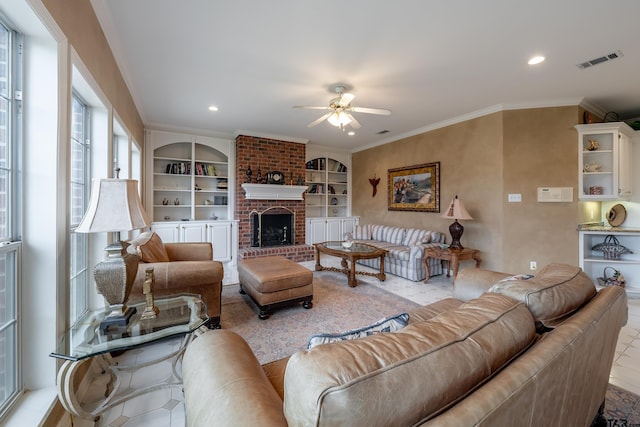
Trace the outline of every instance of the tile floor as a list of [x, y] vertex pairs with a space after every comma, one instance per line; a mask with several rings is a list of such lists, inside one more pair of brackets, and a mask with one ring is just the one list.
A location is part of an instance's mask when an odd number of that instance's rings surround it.
[[[74, 419], [74, 427], [98, 426], [103, 427], [141, 427], [145, 426], [164, 427], [183, 427], [185, 424], [182, 392], [180, 387], [174, 387], [170, 389], [158, 390], [133, 399], [113, 408], [104, 414], [96, 424], [84, 420]], [[610, 378], [610, 383], [640, 395], [640, 299], [629, 299], [629, 321], [620, 334], [615, 359]], [[371, 277], [358, 276], [359, 279], [383, 288], [420, 304], [426, 304], [451, 296], [451, 281], [444, 276], [438, 276], [431, 279], [428, 284], [408, 281], [388, 274], [386, 282], [380, 282]], [[162, 363], [144, 368], [134, 373], [125, 375], [122, 383], [129, 388], [136, 388], [146, 385], [149, 380], [156, 382], [158, 378], [169, 378], [171, 370], [170, 362]], [[119, 363], [138, 363], [147, 359], [152, 355], [167, 354], [176, 349], [180, 344], [179, 340], [163, 342], [128, 352], [118, 358]], [[98, 377], [91, 386], [85, 401], [90, 402], [100, 393], [104, 391], [105, 377]], [[314, 262], [302, 263], [310, 269], [314, 269]]]

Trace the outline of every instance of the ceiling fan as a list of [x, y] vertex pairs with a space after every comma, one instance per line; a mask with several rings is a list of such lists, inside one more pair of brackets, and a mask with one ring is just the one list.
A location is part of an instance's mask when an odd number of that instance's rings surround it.
[[392, 111], [385, 109], [358, 107], [351, 106], [351, 102], [356, 96], [346, 92], [347, 88], [346, 85], [338, 84], [330, 87], [330, 92], [335, 92], [338, 96], [330, 100], [329, 106], [294, 106], [293, 108], [301, 109], [328, 110], [328, 112], [319, 118], [308, 124], [307, 127], [313, 127], [325, 120], [344, 131], [346, 126], [349, 125], [355, 129], [359, 129], [361, 125], [355, 118], [352, 113], [363, 113], [381, 115], [390, 115]]

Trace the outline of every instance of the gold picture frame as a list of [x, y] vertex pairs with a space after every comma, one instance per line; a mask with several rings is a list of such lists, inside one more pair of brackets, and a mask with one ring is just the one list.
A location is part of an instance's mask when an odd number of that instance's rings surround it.
[[388, 170], [388, 210], [435, 212], [440, 212], [440, 161], [430, 163], [391, 169]]

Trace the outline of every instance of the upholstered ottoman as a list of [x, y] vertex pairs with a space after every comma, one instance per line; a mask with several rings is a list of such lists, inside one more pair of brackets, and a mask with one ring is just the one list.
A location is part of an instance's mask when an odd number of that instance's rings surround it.
[[267, 319], [273, 310], [282, 306], [294, 304], [301, 302], [304, 308], [308, 309], [312, 307], [313, 291], [313, 274], [310, 270], [283, 256], [271, 256], [247, 259], [240, 262], [238, 268], [240, 287], [240, 292], [248, 294], [258, 307], [260, 319]]

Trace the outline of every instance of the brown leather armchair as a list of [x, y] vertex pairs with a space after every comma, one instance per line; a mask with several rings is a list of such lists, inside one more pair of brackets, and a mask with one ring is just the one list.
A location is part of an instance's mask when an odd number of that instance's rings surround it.
[[[206, 305], [208, 315], [211, 319], [210, 328], [220, 328], [222, 278], [224, 274], [222, 262], [213, 260], [213, 251], [212, 244], [207, 242], [169, 243], [163, 244], [155, 233], [141, 245], [132, 244], [141, 258], [134, 284], [129, 299], [131, 303], [145, 300], [143, 288], [147, 268], [153, 268], [155, 281], [153, 291], [155, 297], [169, 296], [184, 293], [198, 294]], [[158, 251], [162, 252], [159, 257]]]

